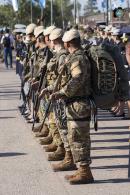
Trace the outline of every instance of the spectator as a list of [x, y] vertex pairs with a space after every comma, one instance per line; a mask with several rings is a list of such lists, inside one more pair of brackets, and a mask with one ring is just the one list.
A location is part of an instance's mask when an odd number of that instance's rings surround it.
[[[9, 30], [10, 29], [6, 29], [5, 32], [5, 36], [4, 34], [1, 40], [1, 44], [3, 44], [4, 50], [4, 60], [7, 70], [8, 68], [9, 64], [11, 69], [12, 67], [13, 69], [12, 65], [12, 55], [13, 43], [14, 41], [12, 36], [10, 35]], [[8, 60], [9, 57], [9, 62]]]

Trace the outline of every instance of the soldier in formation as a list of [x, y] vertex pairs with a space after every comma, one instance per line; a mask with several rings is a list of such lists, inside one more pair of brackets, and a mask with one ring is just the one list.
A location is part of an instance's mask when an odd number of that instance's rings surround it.
[[[22, 90], [23, 103], [20, 107], [21, 114], [26, 118], [27, 122], [33, 124], [32, 130], [35, 134], [35, 136], [40, 138], [39, 143], [44, 146], [44, 150], [49, 153], [48, 156], [48, 161], [60, 161], [60, 162], [52, 165], [53, 171], [64, 171], [75, 170], [74, 174], [65, 176], [65, 179], [69, 181], [70, 184], [85, 184], [95, 182], [90, 168], [91, 160], [91, 156], [90, 154], [91, 150], [90, 127], [91, 116], [93, 112], [94, 104], [91, 98], [93, 89], [92, 84], [91, 60], [89, 54], [87, 57], [85, 50], [87, 45], [87, 49], [93, 46], [102, 45], [107, 48], [111, 45], [119, 45], [119, 40], [114, 37], [116, 33], [112, 36], [112, 32], [107, 33], [107, 29], [105, 29], [105, 33], [102, 29], [97, 29], [97, 37], [93, 36], [94, 30], [87, 36], [87, 40], [81, 40], [80, 34], [78, 30], [73, 28], [64, 33], [63, 30], [54, 26], [47, 27], [45, 30], [43, 26], [37, 26], [34, 24], [27, 25], [25, 43], [26, 47], [23, 52], [26, 53], [22, 59], [23, 63], [22, 82]], [[120, 80], [124, 83], [125, 86], [123, 94], [119, 100], [118, 105], [114, 106], [115, 109], [120, 106], [119, 101], [128, 101], [127, 92], [127, 75], [123, 81], [121, 76], [126, 74], [123, 68], [122, 75], [119, 73], [122, 66], [121, 62], [118, 71], [120, 76]], [[96, 127], [96, 114], [94, 115], [95, 121], [95, 129]], [[121, 56], [121, 50], [119, 50], [120, 55], [117, 57]]]

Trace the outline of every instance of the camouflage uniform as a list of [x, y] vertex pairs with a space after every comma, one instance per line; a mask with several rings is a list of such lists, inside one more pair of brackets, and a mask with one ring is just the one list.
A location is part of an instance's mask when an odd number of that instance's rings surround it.
[[[55, 55], [48, 64], [47, 67], [48, 71], [47, 76], [47, 86], [50, 86], [50, 87], [47, 88], [51, 90], [51, 85], [52, 87], [58, 75], [58, 68], [62, 63], [63, 65], [64, 60], [66, 56], [66, 49], [65, 51], [62, 47], [59, 53], [58, 51], [57, 55], [56, 53]], [[49, 115], [49, 128], [51, 132], [53, 139], [54, 143], [58, 146], [63, 144], [61, 137], [62, 135], [61, 131], [59, 130], [60, 128], [58, 120], [55, 119], [58, 119], [55, 114], [57, 113], [53, 111], [56, 111], [57, 104], [58, 102], [57, 103], [53, 105], [54, 110], [51, 111]], [[56, 121], [58, 122], [55, 122]]]
[[[50, 51], [48, 47], [47, 48], [45, 44], [45, 47], [41, 48], [38, 49], [37, 59], [35, 64], [34, 75], [36, 81], [39, 81], [40, 80], [41, 72], [41, 68], [43, 68], [43, 66], [47, 66], [44, 64], [44, 61], [46, 57], [47, 54], [47, 63], [49, 62], [53, 55], [51, 51]], [[40, 103], [39, 112], [40, 121], [42, 121], [44, 115], [45, 107], [46, 102], [45, 99], [42, 99]], [[44, 79], [43, 83], [43, 87], [46, 87], [44, 86], [46, 81], [45, 80], [47, 79]]]
[[66, 96], [66, 108], [67, 120], [68, 134], [68, 138], [72, 154], [73, 154], [74, 162], [77, 163], [89, 165], [91, 163], [90, 154], [90, 117], [91, 113], [89, 100], [88, 97], [89, 97], [91, 88], [90, 83], [90, 65], [88, 60], [84, 56], [83, 51], [79, 49], [69, 56], [70, 60], [69, 64], [67, 66], [67, 81], [65, 85], [60, 91], [60, 93]]
[[[62, 100], [57, 100], [56, 102], [55, 100], [54, 106], [54, 110], [56, 122], [60, 136], [64, 145], [66, 151], [70, 151], [70, 148], [67, 136], [68, 132], [67, 127], [67, 122], [66, 113], [65, 102]], [[60, 53], [57, 52], [57, 60], [56, 60], [57, 62], [55, 66], [55, 70], [54, 73], [56, 78], [57, 78], [61, 68], [62, 64], [66, 63], [65, 62], [65, 59], [67, 54], [66, 50], [62, 48], [60, 51]], [[62, 82], [62, 86], [64, 86], [67, 80], [67, 75], [64, 74], [63, 77]], [[50, 86], [49, 85], [48, 90], [52, 87]], [[53, 80], [53, 84], [55, 81], [56, 80]]]

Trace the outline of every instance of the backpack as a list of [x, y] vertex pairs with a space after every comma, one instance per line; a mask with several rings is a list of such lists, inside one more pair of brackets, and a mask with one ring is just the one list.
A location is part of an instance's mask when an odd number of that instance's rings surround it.
[[11, 44], [9, 35], [8, 37], [4, 37], [3, 42], [4, 47], [5, 47], [9, 48]]
[[118, 46], [117, 45], [113, 45], [106, 43], [101, 44], [102, 48], [106, 50], [111, 55], [115, 62], [117, 70], [118, 84], [118, 100], [120, 101], [124, 101], [124, 102], [129, 100], [129, 86], [128, 73], [126, 67], [125, 69], [123, 58], [120, 51]]
[[101, 46], [91, 46], [87, 51], [87, 55], [89, 59], [91, 67], [91, 76], [92, 98], [96, 105], [96, 107], [103, 109], [108, 109], [112, 107], [117, 101], [118, 81], [117, 74], [117, 70], [116, 65], [113, 59], [109, 53], [100, 45]]

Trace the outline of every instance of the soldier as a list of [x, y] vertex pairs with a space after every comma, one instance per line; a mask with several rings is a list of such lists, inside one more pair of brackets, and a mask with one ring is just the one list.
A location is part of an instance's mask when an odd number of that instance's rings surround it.
[[34, 30], [36, 26], [36, 25], [32, 23], [33, 24], [29, 24], [26, 29], [26, 40], [23, 42], [26, 44], [26, 48], [24, 52], [25, 54], [24, 53], [24, 58], [22, 62], [23, 66], [22, 85], [22, 95], [24, 103], [21, 108], [22, 108], [22, 114], [27, 115], [31, 114], [30, 113], [30, 109], [27, 106], [26, 101], [28, 93], [28, 87], [27, 87], [29, 82], [28, 82], [31, 77], [31, 72], [30, 67], [31, 69], [29, 62], [32, 55], [35, 49], [35, 45], [34, 44], [35, 40], [34, 33], [33, 35], [34, 31]]
[[[41, 68], [45, 68], [43, 66], [45, 66], [47, 65], [43, 63], [46, 58], [46, 63], [48, 63], [52, 57], [53, 56], [45, 42], [45, 38], [43, 34], [44, 28], [43, 30], [43, 26], [40, 26], [35, 29], [36, 45], [39, 48], [37, 54], [37, 58], [35, 66], [34, 73], [35, 78], [33, 83], [32, 86], [33, 88], [34, 86], [35, 90], [38, 90], [39, 82], [39, 81], [41, 77]], [[44, 114], [44, 110], [45, 100], [44, 100], [40, 102], [40, 105], [38, 115], [40, 119], [40, 122], [42, 123], [43, 116]], [[48, 136], [49, 131], [46, 124], [44, 126], [41, 131], [42, 132], [36, 133], [36, 137]], [[41, 124], [40, 125], [36, 126], [33, 130], [35, 132], [39, 131], [41, 128]], [[44, 76], [44, 82], [45, 80], [45, 74]]]
[[74, 161], [76, 164], [78, 169], [75, 174], [65, 177], [71, 184], [75, 184], [90, 183], [94, 181], [89, 165], [91, 164], [90, 151], [90, 116], [91, 114], [89, 97], [91, 92], [91, 88], [90, 83], [91, 82], [90, 75], [90, 65], [88, 60], [81, 48], [79, 31], [72, 29], [65, 33], [62, 40], [63, 40], [65, 48], [67, 49], [70, 54], [68, 57], [69, 59], [68, 63], [66, 66], [68, 74], [67, 76], [67, 80], [64, 86], [58, 91], [52, 94], [51, 98], [55, 100], [61, 98], [65, 99], [66, 105], [67, 122], [68, 132], [68, 137], [69, 143], [73, 157]]
[[[60, 140], [59, 135], [61, 136], [62, 142], [61, 141], [62, 145], [64, 142], [65, 152], [65, 156], [64, 160], [56, 165], [53, 165], [53, 170], [55, 171], [59, 171], [72, 170], [76, 168], [75, 164], [74, 164], [70, 148], [69, 143], [67, 137], [67, 126], [66, 119], [65, 106], [63, 101], [59, 100], [53, 104], [54, 108], [55, 116], [56, 120], [56, 124], [58, 128], [59, 133], [56, 130], [55, 133], [57, 139], [57, 143], [60, 143]], [[65, 58], [67, 54], [67, 53], [63, 46], [62, 37], [63, 31], [60, 29], [56, 29], [54, 30], [53, 30], [49, 37], [52, 43], [52, 47], [54, 47], [56, 54], [56, 63], [54, 60], [53, 64], [54, 62], [53, 66], [55, 65], [53, 73], [54, 74], [53, 79], [53, 83], [54, 83], [62, 66], [65, 62]], [[46, 91], [52, 92], [53, 85], [52, 85], [50, 86], [49, 86], [45, 89], [42, 91], [41, 95], [43, 95]], [[48, 145], [47, 151], [51, 151], [53, 149], [53, 145]], [[49, 154], [49, 158], [55, 156], [55, 160], [57, 155], [57, 150], [56, 152], [50, 155]], [[63, 80], [62, 86], [67, 81], [65, 80]], [[55, 140], [55, 135], [54, 138]]]
[[[58, 75], [58, 69], [63, 63], [67, 53], [63, 46], [62, 38], [63, 34], [63, 33], [62, 29], [59, 29], [57, 28], [53, 30], [50, 35], [49, 38], [51, 41], [51, 49], [52, 47], [55, 51], [55, 54], [48, 64], [47, 67], [47, 84], [48, 88], [45, 89], [40, 93], [44, 95], [44, 92], [48, 89], [49, 89], [51, 84], [52, 86]], [[54, 150], [54, 153], [48, 155], [48, 160], [54, 161], [57, 160], [62, 160], [64, 157], [65, 152], [63, 143], [61, 139], [60, 133], [59, 133], [57, 124], [55, 122], [55, 116], [53, 111], [52, 109], [49, 115], [49, 125], [50, 133], [53, 139], [53, 140], [52, 144], [49, 145], [44, 149], [48, 152], [53, 152]], [[43, 138], [42, 143], [42, 144], [46, 143]], [[54, 104], [53, 107], [56, 107]], [[55, 150], [56, 148], [56, 152]], [[42, 98], [42, 95], [41, 96]]]
[[[28, 57], [27, 61], [25, 58], [24, 69], [24, 82], [29, 84], [28, 85], [30, 86], [29, 90], [29, 94], [27, 94], [28, 98], [26, 96], [26, 99], [28, 99], [28, 107], [26, 111], [24, 113], [26, 119], [27, 117], [28, 122], [31, 123], [33, 122], [31, 117], [32, 105], [31, 103], [32, 95], [30, 88], [31, 90], [31, 82], [33, 78], [34, 70], [34, 63], [36, 54], [35, 51], [36, 53], [35, 47], [35, 43], [36, 39], [35, 41], [34, 31], [36, 27], [36, 25], [32, 23], [28, 25], [26, 29], [26, 38], [25, 42], [27, 46], [27, 59]], [[28, 118], [29, 117], [31, 118]]]
[[[50, 60], [53, 56], [53, 54], [50, 50], [51, 48], [51, 44], [49, 38], [50, 33], [57, 27], [54, 26], [50, 26], [46, 28], [43, 33], [44, 37], [44, 40], [50, 54], [49, 53], [50, 56]], [[47, 143], [52, 141], [52, 137], [49, 135], [48, 134], [47, 132], [49, 131], [47, 129], [49, 128], [42, 127], [42, 124], [41, 124], [37, 126], [33, 129], [34, 132], [38, 132], [36, 135], [36, 137], [44, 137], [45, 135], [45, 138], [47, 134], [49, 137], [46, 138], [47, 141]]]
[[111, 28], [113, 27], [109, 26], [105, 26], [107, 27], [104, 29], [103, 41], [101, 42], [106, 43], [113, 44], [113, 41], [111, 35]]
[[114, 42], [114, 44], [116, 44], [117, 45], [119, 49], [121, 54], [122, 54], [123, 51], [124, 53], [125, 47], [125, 46], [122, 41], [121, 38], [122, 34], [121, 29], [117, 29], [115, 28], [112, 32], [112, 38]]
[[[53, 165], [52, 166], [54, 171], [64, 171], [77, 169], [74, 163], [71, 151], [68, 140], [67, 135], [68, 131], [67, 126], [66, 114], [65, 109], [65, 102], [62, 100], [57, 100], [55, 104], [54, 105], [54, 110], [57, 123], [58, 130], [65, 148], [65, 156], [64, 160], [57, 164]], [[56, 78], [57, 78], [59, 73], [62, 66], [65, 62], [65, 59], [68, 54], [66, 50], [64, 48], [62, 39], [63, 31], [60, 29], [57, 29], [53, 30], [49, 37], [56, 52], [56, 56], [57, 62], [56, 64], [54, 73]], [[67, 80], [67, 75], [64, 75], [64, 79], [62, 81], [62, 85], [63, 87]], [[48, 91], [52, 91], [51, 87], [53, 88], [52, 86], [48, 86], [46, 90]], [[53, 84], [54, 83], [56, 79], [55, 78]]]

